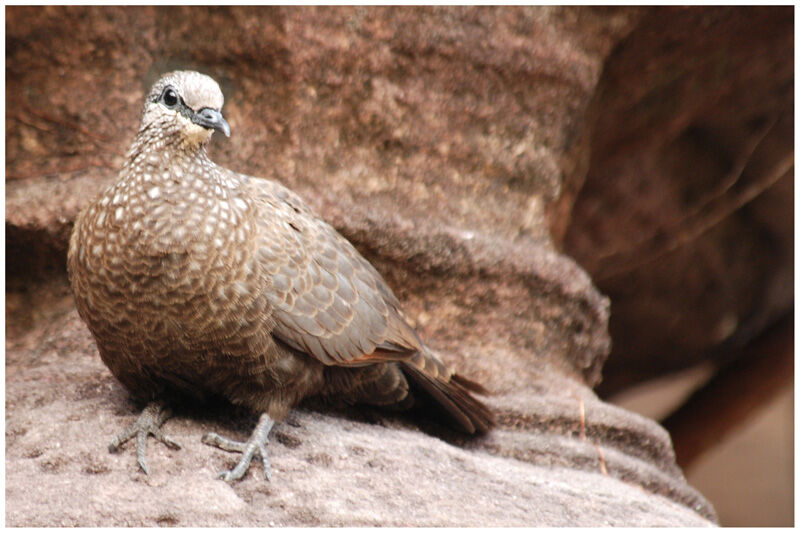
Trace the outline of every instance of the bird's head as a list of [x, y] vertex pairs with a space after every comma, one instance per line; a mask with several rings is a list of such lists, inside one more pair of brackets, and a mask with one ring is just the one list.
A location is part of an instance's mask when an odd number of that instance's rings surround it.
[[223, 95], [216, 81], [206, 75], [190, 71], [175, 71], [162, 76], [152, 87], [147, 97], [144, 107], [140, 135], [150, 136], [152, 141], [162, 140], [167, 143], [176, 143], [189, 147], [197, 147], [206, 145], [215, 129], [230, 137], [230, 128], [221, 111], [224, 100]]

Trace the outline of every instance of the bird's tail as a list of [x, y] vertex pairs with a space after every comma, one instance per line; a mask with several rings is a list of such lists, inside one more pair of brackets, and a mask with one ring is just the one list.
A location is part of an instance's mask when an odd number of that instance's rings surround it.
[[413, 360], [407, 361], [402, 364], [404, 372], [417, 387], [425, 391], [449, 416], [459, 430], [471, 434], [488, 432], [495, 424], [494, 415], [485, 404], [473, 397], [471, 393], [488, 394], [487, 390], [479, 384], [457, 374], [450, 373], [435, 354], [426, 350]]

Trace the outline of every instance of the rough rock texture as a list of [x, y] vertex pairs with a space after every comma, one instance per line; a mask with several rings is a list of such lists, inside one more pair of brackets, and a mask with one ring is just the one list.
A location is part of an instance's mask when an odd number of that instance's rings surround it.
[[676, 8], [648, 10], [633, 32], [615, 49], [599, 82], [592, 113], [596, 116], [591, 137], [592, 153], [586, 180], [576, 199], [563, 248], [582, 265], [612, 302], [610, 329], [615, 349], [604, 371], [603, 393], [610, 393], [631, 384], [712, 359], [721, 364], [793, 308], [794, 274], [794, 28], [792, 7], [763, 8]]
[[[572, 525], [707, 526], [714, 513], [702, 497], [682, 483], [665, 433], [653, 422], [601, 403], [582, 384], [553, 375], [547, 381], [530, 385], [540, 392], [501, 396], [488, 402], [506, 413], [499, 428], [482, 439], [472, 440], [440, 428], [409, 416], [395, 416], [368, 409], [339, 412], [299, 409], [274, 431], [270, 447], [273, 481], [265, 482], [257, 465], [242, 482], [231, 485], [215, 479], [215, 473], [236, 463], [233, 456], [199, 443], [201, 435], [212, 430], [239, 437], [247, 436], [256, 417], [220, 405], [207, 411], [183, 411], [165, 424], [165, 431], [184, 447], [176, 452], [152, 441], [149, 446], [150, 477], [137, 470], [131, 442], [120, 454], [108, 454], [107, 445], [116, 432], [135, 418], [139, 409], [99, 360], [92, 338], [77, 315], [63, 279], [55, 279], [30, 291], [9, 296], [9, 342], [7, 348], [6, 425], [6, 523], [10, 526], [223, 526], [227, 525], [328, 526], [568, 526]], [[31, 300], [42, 302], [36, 318], [26, 316]], [[580, 431], [581, 404], [585, 413], [585, 432]]]
[[[608, 332], [609, 304], [578, 265], [554, 248], [550, 232], [561, 235], [589, 163], [589, 112], [608, 55], [637, 25], [644, 12], [630, 9], [318, 8], [203, 9], [193, 8], [48, 8], [7, 9], [7, 230], [6, 505], [7, 525], [495, 525], [708, 525], [715, 520], [713, 508], [682, 479], [666, 432], [655, 423], [600, 402], [592, 392], [610, 348]], [[167, 423], [166, 430], [185, 446], [180, 452], [150, 444], [150, 478], [136, 472], [132, 451], [110, 456], [105, 450], [112, 435], [131, 421], [137, 408], [98, 360], [95, 346], [73, 308], [62, 272], [67, 238], [77, 211], [113, 178], [136, 128], [142, 93], [160, 73], [177, 67], [203, 71], [221, 81], [233, 137], [212, 147], [212, 158], [231, 169], [278, 179], [302, 195], [384, 274], [423, 337], [466, 375], [479, 380], [496, 394], [486, 401], [498, 412], [501, 427], [481, 439], [468, 440], [416, 419], [365, 410], [336, 414], [311, 405], [279, 428], [271, 446], [274, 482], [269, 485], [253, 475], [230, 487], [212, 476], [233, 459], [199, 444], [200, 435], [211, 428], [242, 437], [254, 421], [245, 414], [231, 420], [223, 406], [206, 413], [188, 412]]]

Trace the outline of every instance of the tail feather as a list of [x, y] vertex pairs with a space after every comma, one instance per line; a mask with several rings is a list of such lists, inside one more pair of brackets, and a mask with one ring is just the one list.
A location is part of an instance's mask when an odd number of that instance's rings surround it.
[[483, 395], [490, 395], [491, 393], [484, 387], [480, 384], [465, 377], [458, 374], [453, 374], [451, 377], [451, 381], [457, 383], [462, 387], [468, 391]]
[[461, 431], [471, 434], [488, 432], [495, 424], [494, 414], [484, 404], [472, 396], [470, 392], [485, 395], [490, 394], [483, 386], [469, 379], [452, 372], [435, 352], [424, 346], [419, 350], [412, 352], [398, 352], [389, 350], [386, 343], [367, 357], [372, 362], [383, 361], [400, 363], [403, 372], [417, 388], [423, 390], [439, 404]]
[[417, 385], [431, 396], [450, 416], [460, 430], [470, 434], [488, 432], [495, 424], [494, 415], [485, 405], [470, 394], [470, 390], [486, 394], [486, 389], [472, 381], [457, 375], [452, 375], [449, 380], [443, 376], [431, 376], [414, 366], [405, 364], [403, 368], [406, 374]]

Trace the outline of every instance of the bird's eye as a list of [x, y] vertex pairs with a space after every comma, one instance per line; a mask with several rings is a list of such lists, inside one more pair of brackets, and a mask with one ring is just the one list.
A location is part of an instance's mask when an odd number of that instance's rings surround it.
[[174, 108], [179, 103], [179, 98], [177, 92], [171, 87], [167, 87], [163, 92], [161, 98], [164, 104], [169, 108]]

